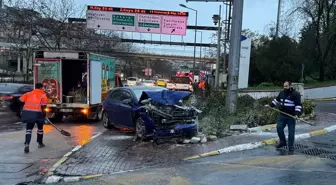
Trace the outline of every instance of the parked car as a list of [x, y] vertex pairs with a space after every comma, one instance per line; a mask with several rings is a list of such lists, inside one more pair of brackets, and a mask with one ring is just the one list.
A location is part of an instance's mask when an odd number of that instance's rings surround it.
[[34, 86], [30, 84], [25, 84], [7, 83], [0, 83], [0, 112], [15, 112], [18, 117], [20, 117], [23, 104], [19, 99], [22, 94], [32, 91], [34, 88]]
[[169, 136], [176, 137], [191, 137], [197, 134], [197, 117], [200, 111], [191, 106], [183, 105], [182, 100], [189, 97], [192, 93], [183, 91], [170, 91], [165, 88], [161, 87], [137, 86], [131, 87], [123, 87], [112, 90], [103, 104], [103, 124], [105, 128], [110, 129], [114, 127], [121, 127], [135, 130], [136, 138], [144, 139], [152, 137], [156, 141], [159, 139]]
[[156, 84], [154, 80], [145, 80], [143, 83], [144, 86], [156, 86]]

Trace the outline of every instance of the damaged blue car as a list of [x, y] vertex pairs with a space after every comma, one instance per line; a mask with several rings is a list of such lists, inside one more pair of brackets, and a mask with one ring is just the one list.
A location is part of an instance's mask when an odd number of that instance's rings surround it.
[[103, 104], [103, 124], [105, 128], [110, 129], [114, 127], [121, 128], [128, 128], [135, 131], [135, 136], [134, 140], [151, 138], [155, 141], [159, 139], [170, 137], [194, 137], [197, 133], [198, 115], [201, 111], [192, 106], [184, 104], [182, 101], [190, 97], [191, 93], [182, 91], [171, 91], [161, 87], [134, 86], [132, 87], [123, 87], [117, 88], [111, 91]]

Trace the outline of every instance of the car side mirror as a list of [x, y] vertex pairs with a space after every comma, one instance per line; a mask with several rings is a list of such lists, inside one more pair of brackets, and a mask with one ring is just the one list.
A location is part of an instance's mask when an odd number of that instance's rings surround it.
[[121, 102], [128, 105], [132, 105], [132, 100], [130, 99], [126, 99]]

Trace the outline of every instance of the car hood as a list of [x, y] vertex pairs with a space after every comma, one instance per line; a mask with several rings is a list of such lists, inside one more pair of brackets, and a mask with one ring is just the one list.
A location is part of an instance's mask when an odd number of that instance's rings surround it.
[[139, 100], [139, 102], [140, 102], [149, 98], [151, 99], [151, 100], [164, 105], [173, 105], [177, 103], [181, 100], [190, 95], [191, 95], [191, 92], [181, 91], [174, 91], [165, 90], [161, 91], [144, 91], [141, 96]]

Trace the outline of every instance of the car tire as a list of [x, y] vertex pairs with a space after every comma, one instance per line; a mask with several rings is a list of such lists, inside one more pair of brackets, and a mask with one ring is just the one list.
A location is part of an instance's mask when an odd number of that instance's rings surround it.
[[23, 109], [23, 106], [20, 106], [19, 110], [17, 111], [16, 116], [19, 118], [21, 118], [22, 113]]
[[138, 118], [135, 123], [135, 130], [136, 138], [141, 139], [139, 140], [144, 140], [146, 139], [145, 134], [146, 134], [146, 130], [144, 121], [140, 118]]
[[109, 119], [107, 112], [104, 111], [102, 114], [102, 118], [103, 126], [107, 129], [112, 129], [114, 126]]

